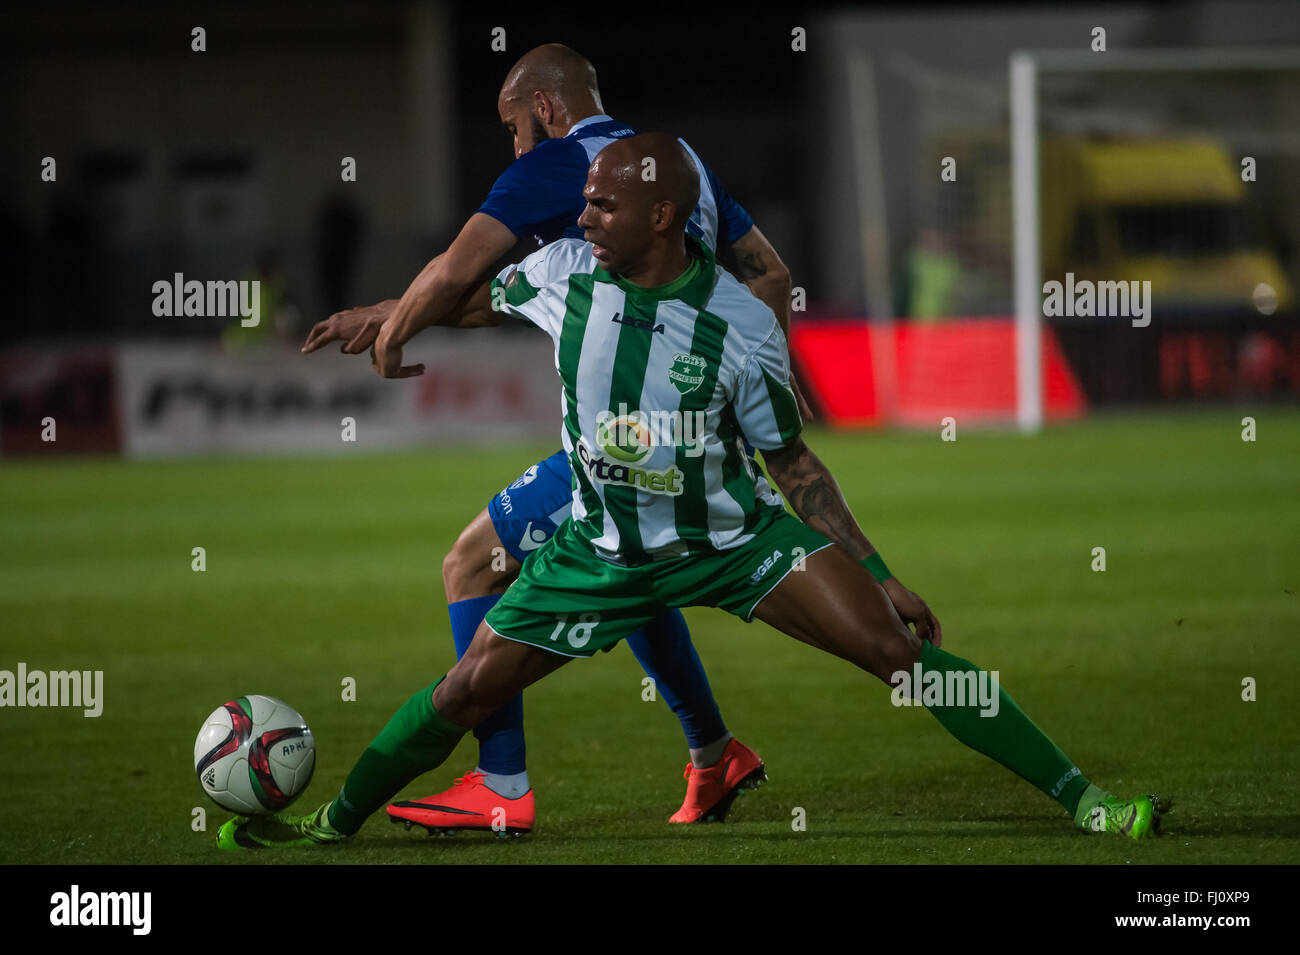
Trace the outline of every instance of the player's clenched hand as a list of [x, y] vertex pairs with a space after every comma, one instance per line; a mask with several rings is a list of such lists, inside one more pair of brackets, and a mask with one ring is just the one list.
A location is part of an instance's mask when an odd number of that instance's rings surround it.
[[405, 378], [424, 374], [424, 364], [402, 366], [402, 346], [397, 340], [393, 323], [389, 323], [382, 326], [370, 352], [373, 365], [379, 375], [388, 378]]
[[336, 313], [328, 319], [318, 323], [312, 328], [301, 351], [305, 353], [310, 353], [333, 341], [344, 341], [341, 352], [358, 355], [374, 343], [384, 323], [391, 314], [399, 301], [394, 299], [371, 306], [354, 308]]
[[899, 582], [897, 578], [891, 578], [882, 585], [899, 615], [905, 623], [914, 625], [916, 635], [940, 648], [942, 641], [941, 625], [924, 600]]

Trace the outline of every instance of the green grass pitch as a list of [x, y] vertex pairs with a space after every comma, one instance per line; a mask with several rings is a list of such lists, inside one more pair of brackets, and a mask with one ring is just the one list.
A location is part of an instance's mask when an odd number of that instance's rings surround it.
[[[454, 661], [439, 567], [459, 528], [548, 445], [312, 458], [128, 462], [66, 459], [0, 465], [0, 669], [103, 669], [105, 709], [97, 720], [70, 709], [0, 709], [0, 862], [11, 863], [1209, 863], [1298, 862], [1300, 753], [1300, 414], [1262, 408], [1255, 443], [1242, 442], [1239, 413], [1101, 419], [1048, 431], [1038, 438], [963, 430], [952, 444], [934, 434], [810, 434], [809, 442], [835, 472], [859, 521], [901, 578], [928, 599], [945, 626], [945, 647], [1001, 674], [1002, 685], [1098, 784], [1124, 794], [1156, 790], [1177, 800], [1164, 837], [1147, 844], [1077, 833], [1056, 804], [1005, 770], [953, 741], [924, 710], [892, 708], [886, 687], [849, 666], [772, 631], [705, 608], [687, 614], [729, 728], [766, 758], [771, 783], [738, 801], [726, 825], [667, 826], [684, 793], [685, 741], [665, 705], [641, 701], [641, 672], [627, 648], [565, 668], [527, 693], [530, 766], [540, 818], [532, 837], [501, 842], [481, 833], [434, 840], [374, 817], [351, 844], [334, 850], [234, 855], [215, 849], [214, 831], [227, 814], [206, 801], [192, 771], [192, 742], [203, 718], [222, 701], [247, 692], [281, 696], [305, 714], [317, 738], [317, 774], [299, 809], [333, 797], [353, 760], [399, 704]], [[472, 738], [442, 767], [407, 787], [405, 798], [434, 793], [476, 763]], [[207, 572], [190, 570], [194, 546], [206, 547]], [[193, 807], [207, 809], [207, 831], [193, 831]], [[1096, 546], [1106, 548], [1106, 572], [1090, 570]], [[356, 702], [341, 700], [343, 678], [356, 679]], [[1242, 701], [1244, 677], [1257, 680], [1257, 701]], [[791, 828], [796, 808], [805, 810], [806, 831]]]

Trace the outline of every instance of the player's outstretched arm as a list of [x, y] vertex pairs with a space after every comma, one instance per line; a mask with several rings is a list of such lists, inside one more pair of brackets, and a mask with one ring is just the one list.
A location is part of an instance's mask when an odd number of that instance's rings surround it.
[[[769, 474], [801, 520], [840, 546], [854, 559], [861, 562], [876, 552], [853, 516], [833, 476], [799, 436], [784, 448], [762, 453]], [[917, 635], [939, 647], [942, 642], [942, 631], [939, 622], [923, 599], [906, 587], [895, 577], [890, 577], [882, 585], [902, 620], [915, 626]]]
[[487, 281], [479, 284], [464, 295], [453, 310], [446, 314], [438, 324], [447, 327], [470, 328], [498, 326], [506, 319], [507, 313], [495, 307], [491, 290], [493, 282]]
[[467, 222], [446, 252], [432, 260], [414, 280], [403, 295], [391, 318], [393, 329], [391, 334], [398, 345], [404, 344], [420, 331], [432, 325], [458, 323], [444, 321], [461, 305], [466, 294], [474, 291], [494, 263], [512, 249], [517, 241], [513, 232], [498, 220], [483, 213], [475, 213]]
[[418, 373], [401, 364], [401, 347], [420, 331], [432, 325], [460, 325], [458, 312], [494, 263], [512, 249], [517, 239], [509, 228], [491, 216], [475, 212], [448, 249], [425, 266], [404, 294], [376, 337], [372, 353], [376, 371], [384, 377], [404, 377]]
[[[449, 327], [470, 328], [500, 325], [506, 315], [492, 307], [491, 282], [484, 282], [463, 295], [454, 307], [440, 315], [437, 325]], [[424, 364], [402, 365], [402, 346], [396, 342], [396, 324], [390, 321], [382, 325], [371, 349], [371, 360], [378, 373], [387, 378], [404, 378], [424, 374]]]
[[310, 353], [333, 341], [344, 341], [341, 351], [357, 355], [374, 345], [383, 326], [392, 320], [397, 347], [403, 345], [422, 329], [437, 324], [458, 324], [451, 316], [463, 303], [466, 295], [472, 293], [493, 264], [514, 246], [516, 239], [513, 232], [491, 216], [476, 213], [466, 224], [450, 247], [426, 264], [401, 298], [336, 313], [313, 327], [302, 349], [302, 353]]
[[382, 325], [392, 314], [398, 303], [399, 299], [390, 299], [373, 305], [348, 309], [337, 313], [313, 326], [301, 350], [305, 354], [311, 353], [334, 341], [342, 341], [341, 352], [351, 354], [358, 354], [369, 348], [374, 342]]

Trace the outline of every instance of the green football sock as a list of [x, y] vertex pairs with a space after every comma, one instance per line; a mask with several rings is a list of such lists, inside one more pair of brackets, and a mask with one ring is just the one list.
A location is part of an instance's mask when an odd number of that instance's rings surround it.
[[1079, 799], [1074, 812], [1075, 823], [1081, 827], [1086, 828], [1093, 809], [1099, 805], [1112, 794], [1090, 783]]
[[461, 738], [468, 730], [441, 717], [433, 707], [431, 697], [434, 689], [445, 676], [413, 695], [393, 716], [385, 727], [366, 749], [348, 776], [339, 795], [330, 806], [328, 814], [330, 824], [339, 832], [350, 835], [356, 832], [368, 817], [416, 777], [440, 765], [452, 752]]
[[[1073, 816], [1090, 783], [1060, 748], [1027, 717], [1011, 697], [999, 686], [998, 708], [994, 716], [983, 716], [978, 706], [927, 706], [932, 715], [958, 740], [1002, 764], [1057, 801]], [[980, 673], [979, 669], [971, 663], [924, 642], [921, 657], [922, 672], [937, 671], [944, 673]]]

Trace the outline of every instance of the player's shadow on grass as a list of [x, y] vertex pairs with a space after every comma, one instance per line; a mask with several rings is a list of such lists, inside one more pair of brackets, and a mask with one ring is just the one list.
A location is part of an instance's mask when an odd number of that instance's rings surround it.
[[757, 831], [759, 826], [770, 828], [772, 823], [768, 821], [754, 824], [730, 823], [685, 827], [665, 826], [663, 832], [602, 832], [589, 829], [549, 829], [545, 834], [535, 833], [520, 840], [499, 840], [479, 834], [460, 834], [454, 837], [413, 838], [406, 844], [418, 847], [442, 846], [457, 850], [460, 846], [491, 842], [498, 845], [525, 844], [533, 840], [559, 839], [569, 843], [597, 842], [658, 843], [665, 845], [709, 844], [737, 840], [770, 842], [796, 840], [808, 837], [878, 840], [885, 839], [995, 839], [1074, 835], [1073, 831], [1057, 822], [1047, 822], [1039, 826], [1020, 821], [1013, 825], [989, 825], [981, 823], [955, 823], [949, 828], [899, 828], [895, 826], [865, 828], [860, 824], [823, 824], [814, 830], [795, 832], [785, 826], [777, 831]]
[[1244, 815], [1236, 814], [1206, 819], [1187, 817], [1179, 821], [1176, 810], [1168, 822], [1171, 834], [1204, 837], [1251, 836], [1272, 839], [1300, 839], [1300, 815]]
[[[790, 832], [782, 819], [779, 831], [769, 831], [779, 821], [768, 819], [684, 827], [664, 827], [663, 831], [604, 832], [587, 828], [549, 827], [545, 833], [535, 833], [517, 840], [500, 840], [483, 833], [461, 833], [453, 837], [417, 837], [383, 840], [382, 847], [419, 851], [437, 851], [450, 854], [490, 851], [492, 847], [508, 852], [512, 848], [522, 849], [539, 840], [557, 839], [570, 844], [597, 843], [660, 844], [674, 847], [686, 844], [719, 845], [735, 840], [769, 843], [796, 841], [804, 837], [908, 843], [914, 840], [981, 842], [1011, 839], [1073, 838], [1085, 836], [1060, 819], [1036, 819], [1003, 814], [941, 821], [928, 819], [924, 828], [899, 825], [898, 817], [891, 817], [877, 826], [859, 820], [843, 823], [825, 822], [806, 832]], [[1183, 837], [1208, 838], [1246, 836], [1287, 840], [1300, 839], [1300, 815], [1273, 814], [1204, 820], [1170, 818], [1164, 836], [1170, 840]]]
[[[1176, 799], [1174, 809], [1165, 819], [1161, 833], [1171, 836], [1219, 837], [1252, 836], [1274, 839], [1300, 839], [1300, 814], [1280, 814], [1258, 815], [1228, 814], [1206, 818], [1203, 809], [1184, 808], [1180, 813]], [[1026, 820], [1010, 814], [991, 814], [970, 817], [960, 820], [960, 824], [1006, 822], [1018, 822], [1017, 828], [1024, 834], [1050, 835], [1055, 824], [1054, 820]]]

